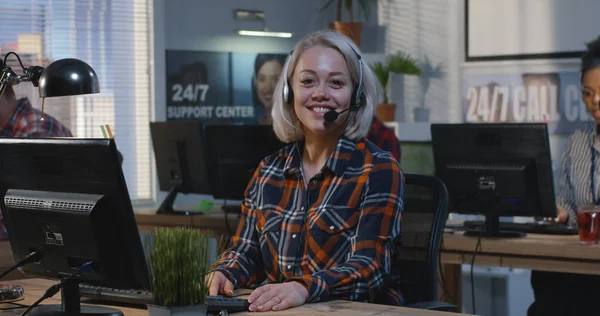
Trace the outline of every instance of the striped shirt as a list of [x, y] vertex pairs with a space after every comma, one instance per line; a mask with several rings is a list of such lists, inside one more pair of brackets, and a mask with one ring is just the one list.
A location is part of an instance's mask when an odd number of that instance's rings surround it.
[[[564, 208], [568, 215], [568, 223], [575, 226], [577, 222], [576, 216], [578, 207], [583, 206], [593, 205], [595, 200], [600, 199], [600, 145], [596, 140], [595, 122], [594, 122], [573, 132], [566, 143], [562, 158], [562, 168], [557, 195], [558, 205]], [[591, 190], [591, 173], [592, 149], [595, 155], [594, 190], [593, 196]]]
[[[313, 178], [305, 182], [302, 171], [301, 152], [302, 144], [288, 146], [263, 160], [258, 167], [246, 191], [240, 223], [229, 248], [221, 256], [214, 270], [223, 272], [236, 287], [255, 288], [265, 280], [270, 283], [296, 281], [305, 286], [309, 294], [307, 302], [325, 301], [333, 299], [368, 300], [381, 289], [389, 274], [394, 241], [400, 234], [404, 192], [404, 180], [398, 163], [392, 156], [365, 139], [355, 142], [341, 136], [336, 148], [323, 167]], [[400, 295], [391, 290], [385, 293], [391, 295]]]

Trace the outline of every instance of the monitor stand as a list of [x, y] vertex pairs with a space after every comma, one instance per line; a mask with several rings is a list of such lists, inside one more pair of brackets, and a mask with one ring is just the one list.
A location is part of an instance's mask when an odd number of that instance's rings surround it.
[[499, 216], [494, 214], [486, 214], [485, 217], [485, 221], [484, 226], [474, 229], [469, 229], [465, 231], [464, 236], [476, 237], [497, 238], [518, 238], [525, 237], [526, 233], [522, 232], [510, 231], [501, 231], [499, 228]]
[[33, 309], [31, 313], [32, 316], [72, 316], [83, 315], [106, 316], [125, 316], [122, 312], [116, 309], [97, 306], [81, 306], [80, 302], [79, 283], [75, 279], [66, 281], [61, 290], [61, 305], [41, 305]]
[[194, 215], [200, 215], [204, 213], [198, 211], [184, 211], [174, 210], [173, 205], [178, 193], [180, 192], [178, 186], [173, 186], [170, 190], [168, 194], [161, 204], [156, 214], [173, 215], [187, 215], [185, 216]]

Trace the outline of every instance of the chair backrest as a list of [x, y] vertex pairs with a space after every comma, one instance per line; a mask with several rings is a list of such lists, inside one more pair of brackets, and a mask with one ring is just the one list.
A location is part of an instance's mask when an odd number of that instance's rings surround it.
[[438, 257], [440, 244], [448, 214], [448, 194], [445, 184], [436, 177], [412, 174], [405, 174], [405, 189], [401, 239], [397, 243], [392, 264], [393, 273], [392, 286], [403, 294], [406, 305], [420, 302], [437, 300], [438, 292], [437, 279]]

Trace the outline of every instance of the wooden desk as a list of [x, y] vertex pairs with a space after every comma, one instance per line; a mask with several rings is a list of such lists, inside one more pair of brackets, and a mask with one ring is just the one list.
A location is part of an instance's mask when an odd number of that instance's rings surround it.
[[[554, 235], [527, 234], [525, 238], [509, 238], [501, 239], [485, 238], [481, 239], [480, 249], [475, 256], [474, 265], [496, 267], [517, 268], [548, 271], [590, 274], [600, 274], [600, 245], [583, 245], [579, 243], [579, 237], [575, 235], [568, 236]], [[442, 261], [445, 265], [444, 272], [447, 290], [459, 305], [461, 301], [461, 265], [466, 264], [470, 265], [479, 237], [465, 237], [462, 231], [446, 232], [444, 235], [442, 243]]]
[[[358, 315], [392, 315], [421, 316], [454, 315], [450, 313], [415, 309], [382, 305], [344, 301], [332, 301], [322, 303], [308, 304], [288, 310], [276, 312], [268, 312], [268, 315], [341, 315], [345, 316]], [[25, 299], [14, 304], [0, 304], [0, 314], [5, 315], [20, 315], [24, 310], [24, 308], [6, 309], [20, 305], [27, 307], [41, 297], [47, 288], [56, 282], [42, 279], [27, 279], [12, 281], [23, 286], [25, 293]], [[148, 310], [111, 306], [121, 310], [127, 316], [148, 316]], [[60, 293], [47, 300], [42, 304], [60, 304]], [[246, 313], [237, 313], [234, 315], [257, 315], [257, 313], [244, 312]]]

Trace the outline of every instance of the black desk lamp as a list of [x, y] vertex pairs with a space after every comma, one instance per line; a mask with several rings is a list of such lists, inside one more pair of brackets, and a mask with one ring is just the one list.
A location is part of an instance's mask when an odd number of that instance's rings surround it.
[[[28, 81], [32, 83], [35, 87], [39, 87], [39, 95], [42, 99], [42, 115], [44, 111], [44, 101], [46, 97], [66, 96], [73, 95], [91, 94], [100, 92], [99, 83], [96, 73], [88, 64], [80, 60], [70, 58], [57, 60], [53, 62], [45, 68], [40, 66], [31, 66], [26, 69], [23, 65], [19, 56], [14, 52], [8, 52], [4, 58], [4, 67], [0, 73], [0, 99], [8, 85], [16, 85], [22, 82]], [[6, 63], [7, 57], [12, 54], [16, 56], [23, 71], [23, 75], [17, 75]]]

